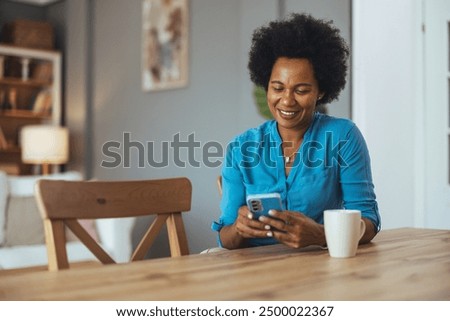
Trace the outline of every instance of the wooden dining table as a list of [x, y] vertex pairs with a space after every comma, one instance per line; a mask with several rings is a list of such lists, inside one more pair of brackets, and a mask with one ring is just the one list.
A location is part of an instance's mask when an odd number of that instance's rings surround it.
[[381, 231], [370, 244], [360, 245], [355, 257], [342, 259], [331, 258], [326, 249], [311, 247], [300, 249], [292, 249], [282, 244], [204, 254], [197, 254], [174, 258], [155, 259], [123, 264], [105, 265], [89, 265], [56, 272], [42, 271], [32, 271], [24, 273], [0, 273], [0, 300], [154, 300], [162, 301], [229, 300], [288, 300], [430, 300], [435, 301], [450, 300], [450, 230], [403, 228]]

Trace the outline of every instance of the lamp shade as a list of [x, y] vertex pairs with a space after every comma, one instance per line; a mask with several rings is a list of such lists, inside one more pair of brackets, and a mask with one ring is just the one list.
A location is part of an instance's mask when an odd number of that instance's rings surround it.
[[68, 129], [63, 127], [50, 125], [33, 125], [29, 126], [24, 126], [21, 130], [20, 138], [22, 150], [22, 162], [30, 164], [63, 164], [67, 162], [69, 152], [68, 148], [69, 140], [69, 136]]

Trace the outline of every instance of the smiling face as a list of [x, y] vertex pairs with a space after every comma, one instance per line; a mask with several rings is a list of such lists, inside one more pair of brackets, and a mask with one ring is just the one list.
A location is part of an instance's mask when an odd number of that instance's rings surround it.
[[312, 121], [317, 101], [319, 97], [323, 96], [319, 89], [312, 65], [308, 59], [288, 58], [281, 57], [277, 59], [273, 67], [267, 90], [267, 101], [271, 112], [278, 124], [278, 128], [281, 135], [290, 131], [299, 132], [302, 136], [308, 128]]

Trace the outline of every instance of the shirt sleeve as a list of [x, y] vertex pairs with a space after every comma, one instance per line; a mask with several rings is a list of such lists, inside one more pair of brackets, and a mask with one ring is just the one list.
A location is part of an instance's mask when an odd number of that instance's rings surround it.
[[362, 216], [372, 221], [378, 233], [381, 227], [381, 221], [376, 200], [372, 178], [369, 152], [365, 141], [359, 129], [354, 125], [349, 131], [346, 137], [346, 142], [343, 146], [341, 151], [342, 155], [340, 166], [340, 184], [342, 189], [343, 203], [345, 209], [357, 209], [361, 211]]
[[219, 220], [213, 222], [211, 228], [218, 233], [217, 238], [217, 242], [220, 247], [222, 247], [219, 231], [225, 226], [233, 224], [237, 217], [239, 208], [245, 204], [245, 188], [242, 174], [239, 168], [239, 164], [241, 160], [240, 154], [235, 151], [239, 146], [239, 144], [235, 142], [228, 145], [225, 161], [222, 168], [222, 196], [220, 205], [221, 213]]

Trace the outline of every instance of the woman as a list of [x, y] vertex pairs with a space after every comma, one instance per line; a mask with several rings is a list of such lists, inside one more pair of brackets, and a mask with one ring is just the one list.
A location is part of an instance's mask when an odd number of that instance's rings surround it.
[[[268, 104], [274, 119], [241, 134], [230, 143], [222, 171], [223, 192], [219, 222], [214, 222], [212, 228], [219, 232], [218, 239], [219, 246], [230, 249], [271, 244], [280, 242], [294, 248], [326, 244], [323, 223], [323, 213], [325, 209], [344, 208], [360, 210], [367, 227], [360, 243], [369, 242], [380, 229], [380, 220], [373, 188], [368, 150], [360, 132], [350, 120], [334, 118], [315, 112], [317, 104], [326, 104], [338, 98], [339, 93], [345, 86], [349, 51], [338, 30], [329, 23], [304, 14], [294, 14], [287, 20], [273, 22], [256, 30], [253, 36], [248, 65], [252, 82], [266, 89]], [[275, 193], [281, 194], [284, 211], [271, 211], [270, 217], [265, 216], [255, 219], [245, 204], [247, 194]]]

